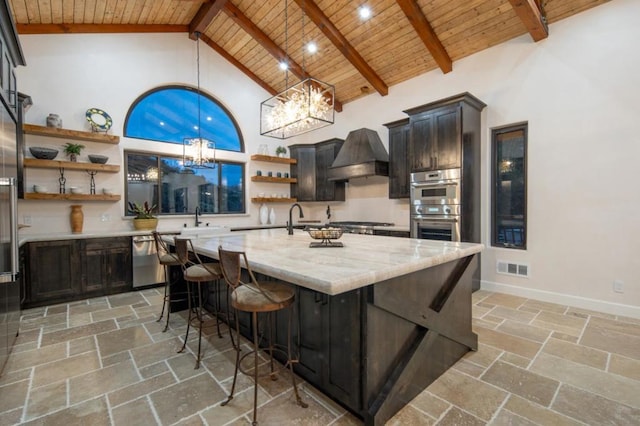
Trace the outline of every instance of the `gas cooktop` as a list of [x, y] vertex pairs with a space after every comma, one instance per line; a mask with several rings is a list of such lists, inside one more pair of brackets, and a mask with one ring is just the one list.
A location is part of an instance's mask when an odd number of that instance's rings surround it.
[[372, 235], [375, 227], [393, 226], [393, 223], [382, 222], [360, 221], [337, 221], [335, 222], [330, 222], [329, 225], [342, 228], [343, 232], [350, 233], [365, 234]]

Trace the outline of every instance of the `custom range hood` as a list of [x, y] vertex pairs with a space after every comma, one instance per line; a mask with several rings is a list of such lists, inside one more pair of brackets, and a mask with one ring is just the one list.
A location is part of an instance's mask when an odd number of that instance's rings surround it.
[[328, 171], [328, 180], [333, 181], [345, 181], [351, 178], [374, 176], [389, 176], [388, 169], [389, 156], [380, 139], [376, 131], [366, 128], [350, 131], [337, 156]]

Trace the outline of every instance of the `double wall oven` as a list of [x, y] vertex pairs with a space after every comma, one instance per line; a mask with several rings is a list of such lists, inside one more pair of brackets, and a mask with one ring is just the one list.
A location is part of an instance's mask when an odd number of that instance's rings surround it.
[[429, 239], [449, 241], [461, 241], [461, 172], [459, 168], [424, 172], [411, 173], [410, 198], [411, 205], [410, 232], [412, 238]]

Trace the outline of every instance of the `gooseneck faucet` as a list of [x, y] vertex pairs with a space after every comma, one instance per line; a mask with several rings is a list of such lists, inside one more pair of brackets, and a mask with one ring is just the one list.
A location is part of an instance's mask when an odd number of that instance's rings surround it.
[[198, 205], [195, 210], [195, 226], [198, 227], [203, 222], [199, 221], [200, 212], [200, 209]]
[[293, 209], [297, 206], [299, 210], [299, 218], [304, 218], [304, 214], [303, 213], [302, 208], [299, 203], [294, 203], [291, 207], [289, 211], [289, 220], [287, 224], [288, 234], [289, 235], [293, 235], [292, 214]]

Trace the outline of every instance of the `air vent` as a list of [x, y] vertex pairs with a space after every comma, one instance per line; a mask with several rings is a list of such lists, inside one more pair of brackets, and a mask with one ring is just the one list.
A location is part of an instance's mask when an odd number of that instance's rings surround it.
[[503, 261], [498, 260], [497, 263], [497, 273], [528, 278], [530, 271], [530, 266], [526, 264], [520, 264]]

